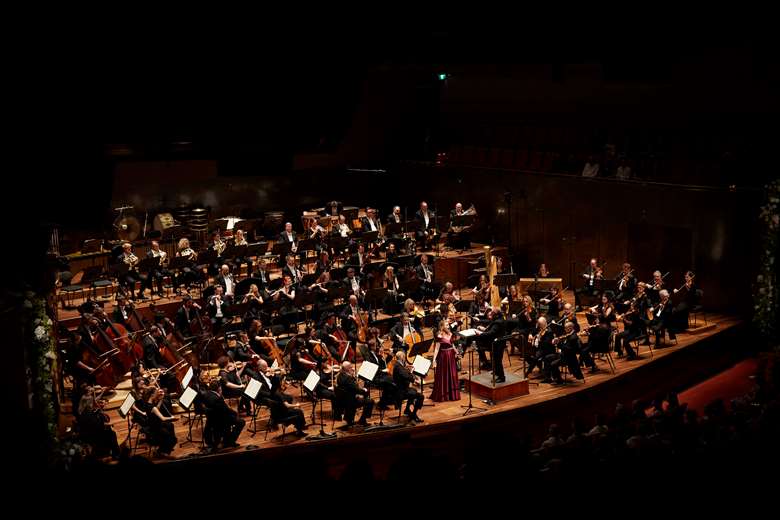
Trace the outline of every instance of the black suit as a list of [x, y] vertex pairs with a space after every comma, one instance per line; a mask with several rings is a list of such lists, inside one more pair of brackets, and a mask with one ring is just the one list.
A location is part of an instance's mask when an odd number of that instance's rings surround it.
[[624, 346], [629, 359], [635, 358], [636, 354], [630, 344], [631, 341], [643, 335], [645, 331], [645, 326], [636, 310], [628, 312], [623, 315], [624, 330], [615, 336], [615, 351], [621, 354]]
[[189, 308], [189, 313], [183, 304], [177, 311], [175, 319], [175, 328], [185, 336], [190, 336], [192, 333], [190, 323], [196, 319], [198, 310], [193, 307]]
[[[415, 214], [415, 220], [420, 222], [420, 229], [416, 231], [416, 239], [419, 244], [421, 244], [423, 249], [426, 249], [428, 245], [428, 241], [435, 230], [435, 213], [429, 210], [427, 213], [428, 215], [428, 224], [426, 225], [424, 217], [419, 209]], [[424, 235], [427, 231], [428, 236]]]
[[582, 353], [582, 345], [580, 339], [574, 331], [570, 335], [561, 340], [558, 344], [563, 362], [567, 366], [569, 371], [576, 379], [580, 380], [585, 379], [580, 368], [580, 361], [577, 355]]
[[397, 362], [393, 370], [393, 380], [396, 385], [400, 402], [406, 401], [405, 413], [415, 415], [419, 409], [423, 406], [424, 397], [414, 386], [414, 376], [410, 370]]
[[365, 424], [367, 420], [371, 415], [374, 407], [374, 401], [367, 397], [367, 391], [359, 387], [356, 378], [349, 375], [344, 371], [341, 371], [337, 378], [337, 384], [335, 392], [336, 398], [340, 406], [344, 411], [344, 417], [348, 424], [354, 423], [354, 417], [358, 408], [362, 408], [362, 413], [359, 422]]
[[526, 375], [530, 374], [535, 367], [540, 366], [544, 375], [546, 381], [553, 379], [557, 381], [561, 380], [559, 368], [560, 359], [552, 342], [554, 338], [552, 330], [548, 327], [542, 335], [537, 327], [534, 333], [534, 350], [526, 367]]
[[586, 295], [592, 297], [598, 296], [599, 292], [600, 282], [596, 275], [596, 270], [589, 264], [580, 277], [584, 284], [583, 286], [575, 290], [575, 306], [581, 306], [581, 295]]
[[655, 342], [656, 346], [660, 345], [661, 340], [665, 332], [668, 332], [670, 339], [675, 339], [675, 333], [669, 329], [673, 309], [673, 305], [670, 298], [663, 306], [660, 302], [656, 304], [653, 310], [653, 319], [651, 322], [649, 327], [655, 336]]
[[233, 296], [227, 296], [227, 284], [226, 279], [229, 278], [232, 283], [233, 292], [235, 292], [236, 283], [231, 274], [226, 277], [221, 274], [217, 277], [216, 281], [218, 285], [222, 286], [224, 298], [232, 300]]
[[128, 317], [126, 319], [119, 306], [116, 306], [112, 312], [112, 321], [127, 327], [128, 323], [127, 324], [130, 314], [130, 309], [125, 306], [125, 313]]
[[266, 291], [270, 281], [270, 274], [267, 270], [263, 271], [258, 270], [252, 274], [252, 278], [253, 277], [259, 280], [257, 283], [258, 287], [261, 291]]
[[487, 363], [484, 352], [490, 348], [496, 379], [503, 379], [505, 376], [503, 364], [503, 358], [505, 342], [496, 340], [504, 335], [505, 325], [505, 321], [499, 317], [491, 320], [484, 332], [477, 337], [477, 341], [479, 348], [479, 353], [480, 361], [485, 364]]
[[[228, 318], [227, 314], [228, 306], [227, 302], [223, 299], [218, 303], [217, 302], [216, 295], [210, 299], [210, 300], [207, 306], [207, 311], [215, 332], [221, 329], [224, 320]], [[219, 310], [221, 315], [222, 316], [217, 316]]]
[[[362, 229], [363, 233], [372, 232], [370, 220], [368, 217], [362, 217]], [[374, 224], [376, 231], [381, 233], [381, 225], [378, 219], [374, 219]]]
[[295, 267], [295, 272], [297, 275], [294, 274], [293, 269], [291, 269], [289, 265], [285, 265], [282, 270], [283, 276], [289, 276], [293, 282], [294, 286], [301, 282], [302, 278], [303, 278], [303, 274], [299, 268]]
[[[406, 350], [407, 348], [406, 344], [397, 337], [405, 338], [404, 333], [408, 331], [408, 326], [413, 330], [419, 334], [419, 332], [410, 321], [406, 328], [400, 320], [392, 327], [390, 331], [391, 337], [393, 344], [393, 351], [394, 353], [400, 350]], [[421, 333], [419, 337], [422, 337]]]
[[221, 395], [213, 391], [207, 391], [199, 394], [199, 398], [205, 409], [207, 423], [204, 428], [204, 439], [207, 445], [216, 448], [221, 441], [225, 445], [229, 445], [235, 442], [245, 425], [245, 421], [239, 418], [237, 413], [229, 407]]
[[[157, 284], [159, 294], [163, 292], [163, 281], [164, 277], [171, 275], [170, 271], [164, 268], [160, 265], [156, 265], [148, 274], [147, 286], [151, 289], [152, 287], [152, 281], [155, 281]], [[146, 255], [147, 258], [153, 258], [154, 254], [152, 250], [149, 250]]]

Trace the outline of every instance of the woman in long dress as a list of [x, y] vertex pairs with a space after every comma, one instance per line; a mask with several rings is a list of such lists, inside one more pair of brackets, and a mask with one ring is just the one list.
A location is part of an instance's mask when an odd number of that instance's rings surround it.
[[438, 402], [445, 401], [455, 401], [460, 400], [459, 384], [457, 366], [457, 351], [453, 343], [453, 335], [449, 328], [446, 320], [442, 320], [439, 324], [438, 332], [436, 337], [437, 341], [434, 354], [433, 368], [435, 369], [433, 391], [431, 395], [431, 400]]

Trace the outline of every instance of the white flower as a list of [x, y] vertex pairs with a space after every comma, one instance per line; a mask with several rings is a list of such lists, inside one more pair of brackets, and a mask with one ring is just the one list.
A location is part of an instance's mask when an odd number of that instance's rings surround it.
[[39, 326], [34, 329], [34, 334], [36, 339], [39, 341], [43, 340], [46, 336], [46, 331], [44, 327], [40, 326]]
[[22, 305], [24, 309], [29, 310], [31, 310], [33, 306], [31, 302], [29, 300], [25, 300]]

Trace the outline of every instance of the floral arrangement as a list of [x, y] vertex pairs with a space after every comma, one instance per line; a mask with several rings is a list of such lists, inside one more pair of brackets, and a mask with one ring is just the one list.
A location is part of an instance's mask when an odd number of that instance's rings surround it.
[[32, 411], [45, 425], [47, 435], [50, 442], [49, 448], [53, 448], [57, 441], [57, 413], [55, 407], [54, 384], [54, 375], [57, 369], [56, 342], [53, 332], [53, 323], [46, 311], [46, 301], [31, 292], [26, 292], [22, 306], [22, 314], [25, 334], [29, 345], [27, 362], [28, 366], [28, 379], [29, 403]]
[[778, 251], [780, 228], [780, 216], [778, 212], [780, 205], [780, 179], [772, 182], [766, 186], [766, 201], [760, 210], [759, 219], [764, 225], [760, 264], [754, 291], [754, 311], [753, 322], [760, 334], [769, 342], [776, 342], [778, 338], [778, 320], [780, 316], [778, 309], [778, 291], [776, 258]]

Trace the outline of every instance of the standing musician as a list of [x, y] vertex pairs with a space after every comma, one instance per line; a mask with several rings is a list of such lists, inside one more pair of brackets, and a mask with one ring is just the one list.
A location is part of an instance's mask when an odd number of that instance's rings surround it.
[[548, 326], [546, 318], [540, 317], [537, 321], [537, 325], [535, 331], [528, 338], [532, 348], [532, 353], [525, 370], [526, 379], [537, 365], [541, 370], [544, 377], [543, 382], [548, 383], [554, 382], [558, 384], [562, 383], [559, 367], [560, 361], [560, 357], [557, 353], [553, 342], [554, 336], [552, 331]]
[[407, 367], [406, 353], [402, 351], [395, 353], [396, 359], [393, 371], [393, 380], [398, 390], [401, 403], [406, 402], [404, 414], [410, 417], [410, 420], [416, 423], [420, 423], [424, 422], [419, 416], [417, 412], [423, 406], [424, 396], [416, 389], [414, 385], [416, 377]]
[[[482, 332], [477, 338], [481, 367], [486, 369], [493, 367], [495, 371], [495, 379], [496, 383], [501, 383], [505, 382], [505, 376], [503, 364], [503, 356], [506, 344], [502, 341], [494, 341], [504, 335], [505, 324], [499, 309], [493, 307], [488, 314], [488, 324], [477, 326]], [[492, 364], [487, 362], [485, 354], [485, 350], [490, 350]]]
[[420, 228], [416, 232], [416, 240], [418, 244], [421, 244], [421, 250], [428, 249], [436, 232], [435, 218], [435, 214], [429, 211], [427, 202], [421, 202], [419, 210], [416, 211], [415, 218], [420, 224]]
[[418, 334], [422, 337], [418, 329], [416, 329], [410, 319], [410, 317], [407, 313], [403, 313], [399, 322], [394, 325], [391, 329], [390, 332], [393, 344], [392, 347], [394, 352], [407, 349], [405, 342], [406, 338], [416, 332]]
[[649, 324], [649, 328], [655, 336], [655, 348], [661, 347], [661, 342], [664, 332], [667, 332], [670, 340], [675, 340], [676, 336], [675, 332], [669, 328], [673, 309], [673, 305], [670, 298], [669, 292], [665, 289], [659, 290], [659, 302], [649, 309], [653, 317]]
[[375, 404], [374, 400], [368, 397], [368, 390], [359, 386], [355, 371], [354, 365], [348, 361], [344, 361], [341, 366], [341, 369], [337, 378], [337, 385], [335, 390], [336, 398], [344, 412], [344, 418], [348, 426], [354, 425], [354, 419], [357, 409], [362, 409], [362, 414], [357, 424], [368, 426], [367, 420], [371, 415]]
[[228, 316], [227, 313], [228, 305], [223, 296], [223, 290], [221, 285], [217, 285], [215, 288], [215, 293], [209, 300], [207, 307], [207, 311], [212, 324], [212, 329], [216, 334], [220, 331], [225, 320]]
[[150, 250], [146, 254], [147, 258], [159, 258], [159, 263], [150, 271], [148, 275], [151, 280], [147, 285], [149, 285], [151, 291], [151, 281], [155, 281], [157, 285], [157, 293], [152, 292], [158, 296], [162, 296], [163, 292], [163, 281], [166, 276], [170, 276], [171, 274], [165, 267], [168, 261], [167, 254], [166, 252], [160, 249], [159, 241], [152, 241]]
[[217, 278], [217, 284], [222, 287], [225, 300], [230, 303], [234, 301], [235, 281], [233, 275], [231, 274], [229, 266], [224, 263], [221, 267], [219, 276]]
[[603, 269], [599, 266], [596, 258], [591, 258], [589, 264], [581, 276], [584, 280], [584, 286], [578, 289], [575, 289], [575, 300], [576, 310], [580, 310], [581, 306], [581, 297], [583, 294], [592, 297], [597, 295], [599, 285], [598, 281], [603, 279]]
[[[127, 292], [129, 289], [129, 296], [133, 299], [145, 300], [144, 291], [148, 284], [151, 289], [150, 283], [151, 281], [148, 277], [144, 277], [137, 271], [137, 266], [140, 260], [132, 251], [132, 244], [125, 241], [122, 245], [122, 253], [118, 256], [118, 261], [128, 265], [128, 270], [125, 275], [123, 280], [120, 280], [120, 284]], [[136, 282], [141, 282], [141, 286], [137, 296], [134, 295]]]

